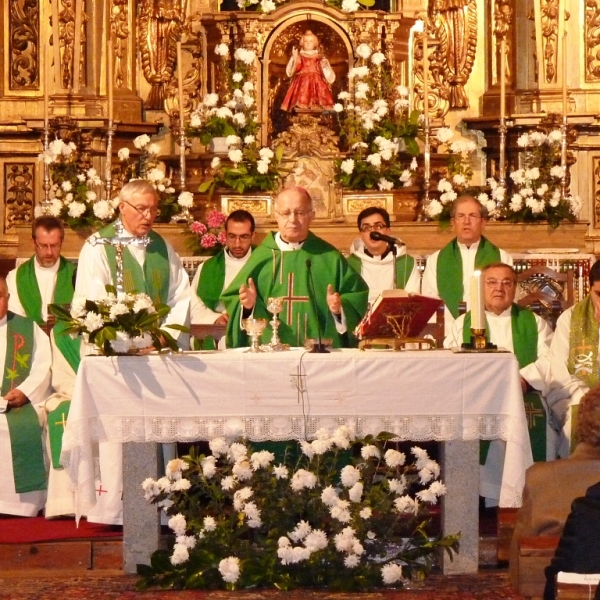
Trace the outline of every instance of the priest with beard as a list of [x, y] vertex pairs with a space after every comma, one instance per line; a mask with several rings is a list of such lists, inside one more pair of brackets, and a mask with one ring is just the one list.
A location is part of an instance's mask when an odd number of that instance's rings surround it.
[[[305, 338], [317, 338], [320, 331], [323, 338], [332, 338], [334, 347], [348, 347], [356, 344], [352, 333], [367, 309], [368, 288], [365, 282], [349, 265], [341, 253], [330, 244], [308, 231], [314, 214], [311, 197], [304, 188], [292, 187], [281, 191], [275, 201], [275, 214], [279, 231], [270, 233], [260, 246], [253, 252], [247, 263], [222, 296], [229, 318], [227, 333], [227, 347], [233, 348], [248, 345], [248, 338], [241, 328], [241, 320], [249, 317], [270, 319], [271, 315], [266, 308], [270, 297], [284, 297], [284, 309], [279, 315], [280, 322], [279, 335], [282, 342], [296, 347], [304, 345]], [[263, 341], [267, 343], [272, 332], [269, 327], [263, 335]]]

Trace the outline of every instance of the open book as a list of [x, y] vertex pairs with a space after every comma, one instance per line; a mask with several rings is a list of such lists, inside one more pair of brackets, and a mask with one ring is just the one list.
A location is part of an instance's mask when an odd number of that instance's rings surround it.
[[442, 300], [407, 292], [401, 289], [390, 289], [382, 292], [372, 305], [357, 327], [355, 333], [360, 339], [369, 338], [412, 338], [417, 337], [437, 310], [442, 304]]

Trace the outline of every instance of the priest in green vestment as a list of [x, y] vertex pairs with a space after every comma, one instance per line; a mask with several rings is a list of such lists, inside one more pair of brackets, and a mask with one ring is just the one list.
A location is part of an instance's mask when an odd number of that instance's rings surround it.
[[420, 293], [420, 275], [414, 258], [406, 253], [406, 245], [399, 243], [392, 243], [388, 241], [370, 239], [373, 231], [391, 237], [391, 225], [389, 213], [381, 207], [373, 206], [365, 209], [358, 216], [357, 221], [360, 237], [353, 241], [348, 259], [349, 264], [363, 277], [369, 288], [369, 304], [373, 303], [383, 290], [394, 289], [402, 289], [412, 293]]
[[[353, 331], [367, 309], [368, 287], [337, 249], [308, 230], [314, 213], [311, 198], [304, 188], [294, 187], [283, 190], [275, 200], [275, 213], [279, 230], [275, 233], [271, 232], [252, 254], [249, 260], [222, 296], [229, 318], [227, 333], [227, 347], [247, 346], [247, 337], [241, 328], [241, 319], [251, 315], [257, 318], [272, 318], [266, 307], [269, 297], [284, 297], [283, 311], [279, 315], [281, 322], [279, 334], [282, 341], [296, 347], [303, 345], [306, 338], [317, 338], [320, 330], [323, 337], [332, 339], [334, 348], [354, 345]], [[262, 336], [263, 342], [269, 342], [272, 331], [269, 326]]]
[[482, 235], [486, 225], [488, 217], [486, 208], [471, 195], [461, 195], [453, 203], [451, 225], [456, 237], [440, 250], [428, 257], [423, 277], [421, 290], [423, 295], [442, 299], [446, 306], [446, 333], [447, 335], [453, 320], [458, 318], [459, 303], [466, 300], [468, 309], [470, 281], [474, 271], [494, 262], [500, 262], [511, 265], [513, 261], [510, 255], [493, 244]]
[[0, 277], [0, 362], [3, 366], [0, 406], [0, 502], [0, 513], [35, 517], [44, 506], [47, 487], [45, 457], [41, 426], [38, 415], [43, 411], [43, 403], [49, 393], [51, 354], [48, 337], [33, 320], [8, 311], [9, 295], [5, 280]]
[[[519, 306], [514, 302], [517, 289], [517, 278], [513, 267], [503, 263], [493, 263], [481, 269], [484, 286], [484, 301], [486, 313], [486, 334], [490, 342], [513, 352], [518, 361], [534, 461], [553, 460], [556, 456], [558, 438], [554, 429], [550, 424], [551, 420], [544, 397], [548, 392], [551, 379], [550, 372], [550, 345], [553, 333], [546, 321], [528, 309]], [[481, 496], [498, 501], [504, 456], [504, 441], [495, 440], [491, 443], [481, 475]], [[470, 342], [471, 316], [470, 311], [453, 322], [450, 335], [445, 340], [445, 347], [459, 347], [464, 342]]]

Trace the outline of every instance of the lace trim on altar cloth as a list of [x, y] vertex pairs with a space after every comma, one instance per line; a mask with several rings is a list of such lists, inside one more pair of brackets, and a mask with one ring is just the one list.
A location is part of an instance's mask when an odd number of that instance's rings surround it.
[[514, 432], [514, 419], [507, 415], [477, 415], [362, 416], [290, 416], [212, 417], [201, 416], [193, 417], [142, 416], [122, 417], [103, 416], [88, 420], [85, 428], [71, 427], [70, 434], [77, 432], [80, 439], [69, 438], [68, 448], [99, 441], [126, 442], [187, 442], [212, 439], [221, 436], [242, 436], [254, 441], [278, 441], [292, 439], [312, 439], [321, 427], [331, 431], [342, 425], [350, 426], [358, 437], [385, 431], [395, 434], [398, 440], [425, 441], [513, 439], [510, 432]]

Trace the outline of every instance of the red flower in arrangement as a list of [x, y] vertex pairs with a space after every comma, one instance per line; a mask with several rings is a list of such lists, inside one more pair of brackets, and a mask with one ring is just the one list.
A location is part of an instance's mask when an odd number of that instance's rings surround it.
[[221, 231], [218, 235], [217, 238], [217, 242], [222, 245], [225, 245], [226, 243], [227, 235], [225, 231]]
[[226, 215], [217, 210], [213, 210], [208, 213], [207, 218], [207, 225], [209, 229], [219, 228], [225, 223], [226, 219]]
[[207, 228], [205, 224], [197, 221], [194, 221], [190, 226], [191, 231], [194, 233], [199, 235], [203, 235], [207, 232]]
[[211, 248], [215, 246], [218, 242], [218, 237], [211, 233], [206, 233], [208, 234], [203, 235], [201, 240], [201, 244], [203, 248]]

